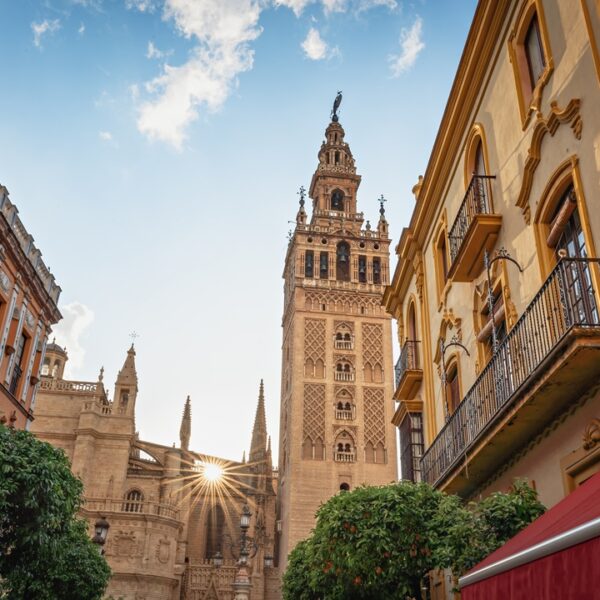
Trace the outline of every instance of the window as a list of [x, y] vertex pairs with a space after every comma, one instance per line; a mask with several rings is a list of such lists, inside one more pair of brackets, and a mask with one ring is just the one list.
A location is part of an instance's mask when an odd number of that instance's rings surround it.
[[545, 60], [544, 53], [537, 14], [534, 14], [529, 25], [525, 38], [525, 52], [528, 64], [531, 89], [535, 87], [545, 68]]
[[424, 451], [423, 422], [421, 413], [408, 413], [402, 422], [400, 426], [401, 462], [401, 473], [402, 479], [417, 482], [421, 482], [421, 477], [420, 460]]
[[339, 488], [341, 492], [342, 491], [348, 491], [350, 490], [350, 486], [348, 483], [344, 482], [342, 483], [341, 483]]
[[459, 404], [461, 399], [460, 394], [460, 388], [458, 368], [458, 364], [455, 360], [447, 367], [446, 378], [446, 387], [445, 391], [446, 395], [447, 412], [449, 416], [455, 411]]
[[553, 62], [547, 29], [545, 25], [544, 9], [542, 0], [523, 0], [519, 11], [516, 16], [514, 28], [510, 34], [508, 46], [515, 79], [518, 102], [523, 128], [527, 126], [530, 116], [540, 110], [543, 89], [548, 81], [553, 69]]
[[205, 555], [205, 559], [212, 559], [218, 553], [222, 553], [223, 549], [222, 544], [225, 531], [225, 514], [223, 508], [219, 505], [215, 505], [209, 511], [207, 517], [207, 533]]
[[9, 392], [16, 397], [18, 388], [22, 373], [22, 363], [26, 344], [28, 337], [22, 333], [19, 339], [15, 353], [14, 367], [9, 385]]
[[314, 278], [314, 253], [311, 249], [305, 252], [305, 277], [310, 278]]
[[334, 456], [336, 461], [341, 462], [354, 462], [355, 458], [354, 443], [352, 438], [347, 431], [342, 431], [336, 439], [334, 450]]
[[321, 279], [328, 279], [328, 252], [320, 252], [320, 260], [319, 275]]
[[126, 512], [142, 512], [143, 500], [143, 495], [141, 491], [137, 489], [133, 489], [128, 491], [125, 497], [126, 501], [123, 506], [123, 510]]
[[381, 284], [381, 259], [376, 257], [377, 258], [373, 258], [373, 283], [376, 284]]
[[489, 361], [493, 354], [493, 340], [492, 329], [495, 327], [498, 343], [500, 343], [505, 339], [507, 334], [506, 321], [506, 314], [501, 283], [494, 289], [492, 301], [494, 318], [491, 320], [487, 296], [487, 289], [486, 287], [485, 295], [482, 299], [481, 320], [481, 327], [476, 340], [483, 345], [483, 357], [485, 364]]
[[486, 171], [483, 151], [483, 147], [480, 137], [477, 142], [474, 159], [474, 174], [479, 175], [486, 175]]
[[434, 248], [435, 254], [435, 266], [438, 295], [438, 299], [440, 303], [442, 302], [448, 276], [449, 265], [448, 258], [448, 251], [446, 239], [446, 229], [444, 225], [438, 232]]
[[[342, 211], [344, 210], [344, 194], [341, 190], [337, 189], [331, 194], [331, 210]], [[337, 165], [337, 160], [336, 163]]]
[[358, 256], [358, 279], [360, 283], [367, 283], [367, 261], [366, 256]]
[[348, 242], [341, 242], [337, 244], [336, 261], [336, 279], [340, 281], [350, 281], [350, 250]]

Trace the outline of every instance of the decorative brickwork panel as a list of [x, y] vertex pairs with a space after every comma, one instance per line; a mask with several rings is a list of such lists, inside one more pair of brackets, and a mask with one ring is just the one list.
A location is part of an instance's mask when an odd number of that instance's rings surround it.
[[364, 388], [364, 438], [365, 446], [370, 443], [374, 448], [380, 443], [385, 448], [385, 416], [384, 393], [383, 389], [377, 388]]
[[303, 423], [303, 439], [309, 438], [314, 443], [319, 439], [324, 443], [325, 437], [325, 385], [321, 384], [304, 384], [304, 390]]
[[383, 326], [380, 324], [362, 323], [363, 350], [363, 360], [365, 365], [369, 363], [372, 367], [378, 364], [383, 367]]
[[324, 319], [323, 319], [305, 319], [305, 325], [304, 348], [304, 356], [305, 362], [310, 359], [315, 363], [319, 360], [325, 361], [326, 322]]

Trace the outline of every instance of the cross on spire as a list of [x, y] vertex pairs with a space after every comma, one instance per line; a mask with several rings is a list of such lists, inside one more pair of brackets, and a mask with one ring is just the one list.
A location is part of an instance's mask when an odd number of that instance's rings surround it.
[[299, 195], [300, 199], [299, 198], [299, 203], [301, 207], [304, 207], [305, 203], [305, 194], [306, 190], [304, 186], [302, 185], [301, 185], [298, 192], [296, 193]]
[[378, 200], [380, 204], [380, 215], [383, 217], [385, 213], [384, 203], [388, 200], [384, 198], [383, 194], [381, 194], [379, 199]]

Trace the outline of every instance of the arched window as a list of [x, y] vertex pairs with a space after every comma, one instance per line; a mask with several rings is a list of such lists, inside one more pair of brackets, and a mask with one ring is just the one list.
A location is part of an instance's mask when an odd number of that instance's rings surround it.
[[306, 460], [312, 460], [313, 458], [313, 446], [312, 441], [310, 437], [306, 437], [303, 443], [302, 448], [302, 458]]
[[348, 483], [344, 482], [342, 483], [341, 483], [339, 488], [341, 492], [342, 491], [348, 491], [350, 490], [350, 486]]
[[520, 111], [523, 125], [527, 123], [530, 115], [539, 110], [543, 88], [548, 80], [553, 68], [553, 62], [545, 20], [542, 0], [524, 0], [515, 20], [515, 26], [509, 36], [509, 50], [511, 54], [511, 62], [514, 72]]
[[334, 459], [338, 462], [355, 462], [356, 458], [354, 443], [352, 436], [345, 430], [339, 433], [336, 439], [334, 448], [335, 450]]
[[41, 375], [44, 376], [48, 376], [50, 372], [50, 367], [49, 360], [47, 359], [45, 359], [41, 371]]
[[460, 393], [460, 386], [458, 366], [458, 363], [455, 359], [450, 362], [446, 368], [446, 388], [445, 390], [448, 415], [453, 414], [461, 400]]
[[143, 493], [138, 489], [131, 489], [126, 493], [125, 500], [126, 500], [123, 506], [123, 510], [126, 512], [142, 512], [143, 502]]
[[206, 540], [205, 559], [212, 559], [218, 553], [223, 553], [223, 539], [225, 531], [225, 514], [221, 505], [214, 505], [209, 511], [207, 517]]
[[332, 192], [331, 198], [331, 210], [342, 211], [344, 210], [344, 194], [341, 190], [337, 189]]
[[342, 281], [350, 281], [350, 248], [347, 242], [338, 242], [336, 254], [336, 279]]

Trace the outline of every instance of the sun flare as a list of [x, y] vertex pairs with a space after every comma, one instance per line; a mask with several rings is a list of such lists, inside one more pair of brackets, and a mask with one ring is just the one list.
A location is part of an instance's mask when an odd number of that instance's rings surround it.
[[203, 478], [209, 482], [215, 483], [221, 480], [224, 474], [224, 469], [220, 464], [214, 463], [205, 462], [201, 464], [201, 471]]

